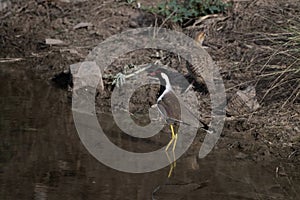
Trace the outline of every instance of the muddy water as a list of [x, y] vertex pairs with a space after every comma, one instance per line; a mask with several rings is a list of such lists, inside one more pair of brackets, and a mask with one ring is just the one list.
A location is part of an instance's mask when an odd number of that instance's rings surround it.
[[[135, 199], [299, 199], [300, 184], [299, 167], [281, 161], [255, 162], [250, 159], [237, 159], [230, 150], [216, 148], [209, 156], [201, 160], [196, 159], [197, 151], [188, 151], [177, 163], [177, 167], [172, 177], [167, 179], [168, 167], [152, 173], [140, 174], [130, 174], [117, 171], [105, 166], [92, 157], [82, 145], [74, 127], [71, 110], [71, 106], [67, 99], [66, 92], [53, 87], [49, 84], [32, 76], [30, 72], [22, 71], [19, 66], [0, 64], [0, 71], [0, 114], [0, 199], [33, 199], [40, 200], [51, 199], [55, 200], [78, 199], [126, 199], [130, 200]], [[114, 135], [118, 138], [122, 133], [112, 125], [110, 119], [106, 120], [104, 115], [101, 123], [107, 127], [107, 134]], [[133, 143], [127, 139], [122, 142], [124, 146], [139, 145], [137, 149], [143, 149], [143, 143]], [[275, 172], [278, 166], [278, 173]]]

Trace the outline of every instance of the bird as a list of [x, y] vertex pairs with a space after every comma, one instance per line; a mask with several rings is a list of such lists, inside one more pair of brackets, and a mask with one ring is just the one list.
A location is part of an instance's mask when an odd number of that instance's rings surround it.
[[206, 36], [205, 32], [199, 32], [195, 35], [194, 39], [201, 47], [203, 44], [203, 42]]
[[176, 147], [177, 137], [177, 133], [180, 122], [181, 110], [179, 101], [175, 94], [165, 69], [161, 68], [158, 68], [148, 74], [151, 76], [156, 77], [159, 79], [160, 83], [160, 88], [156, 98], [156, 102], [158, 110], [161, 115], [166, 121], [169, 126], [170, 126], [171, 134], [171, 139], [165, 149], [165, 151], [167, 151], [173, 142], [173, 146], [172, 150], [174, 151]]
[[[152, 72], [149, 73], [150, 76], [159, 78], [160, 83], [160, 87], [159, 91], [157, 95], [157, 100], [156, 102], [158, 110], [160, 113], [165, 119], [170, 128], [171, 132], [171, 139], [167, 145], [165, 149], [166, 154], [170, 164], [170, 169], [168, 174], [168, 178], [170, 178], [172, 174], [174, 168], [176, 167], [175, 150], [178, 136], [177, 135], [179, 124], [181, 112], [180, 104], [175, 94], [171, 85], [170, 80], [167, 74], [165, 69], [161, 68], [157, 68], [154, 71], [152, 67]], [[173, 163], [170, 158], [170, 157], [167, 152], [172, 143], [173, 143], [172, 151], [173, 155]]]
[[[186, 123], [181, 119], [181, 106], [179, 101], [172, 87], [168, 73], [166, 69], [157, 67], [152, 67], [154, 68], [150, 68], [150, 72], [148, 74], [153, 77], [157, 77], [160, 82], [160, 87], [159, 91], [157, 95], [157, 100], [156, 102], [159, 112], [165, 119], [170, 128], [171, 132], [171, 139], [164, 150], [167, 152], [169, 148], [173, 143], [172, 149], [174, 160], [173, 164], [170, 160], [168, 154], [166, 154], [171, 164], [171, 168], [168, 177], [170, 177], [173, 169], [176, 165], [175, 158], [175, 150], [178, 137], [178, 129], [180, 124], [182, 123], [190, 125]], [[208, 130], [209, 126], [205, 123], [197, 118], [202, 125], [202, 129]]]

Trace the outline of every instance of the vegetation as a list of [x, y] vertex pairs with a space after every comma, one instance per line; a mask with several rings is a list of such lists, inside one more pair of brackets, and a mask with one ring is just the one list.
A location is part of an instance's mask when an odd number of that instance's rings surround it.
[[169, 18], [174, 22], [184, 23], [185, 22], [192, 19], [202, 16], [210, 14], [213, 14], [225, 12], [226, 8], [230, 5], [225, 3], [221, 0], [190, 0], [186, 1], [170, 0], [171, 1], [166, 1], [162, 3], [161, 3], [156, 7], [151, 8], [150, 11], [154, 13], [162, 15]]
[[[284, 93], [288, 91], [287, 93], [286, 99], [282, 105], [282, 109], [288, 103], [294, 103], [300, 96], [300, 81], [299, 77], [300, 73], [300, 58], [299, 54], [300, 50], [300, 25], [297, 19], [289, 19], [289, 23], [288, 27], [280, 28], [278, 29], [282, 32], [276, 33], [272, 33], [271, 37], [266, 35], [265, 37], [272, 41], [272, 45], [278, 49], [268, 58], [268, 59], [261, 71], [266, 71], [260, 76], [264, 79], [269, 78], [269, 86], [266, 91], [262, 98], [263, 101], [265, 97], [269, 96], [273, 97], [279, 93]], [[268, 64], [273, 62], [272, 61], [277, 55], [279, 59], [281, 55], [284, 56], [284, 60], [286, 64], [281, 63], [274, 65], [272, 71], [265, 69]], [[286, 88], [290, 88], [291, 90], [286, 90]]]
[[299, 47], [300, 45], [300, 22], [299, 24], [295, 22], [295, 25], [294, 26], [290, 26], [287, 30], [289, 34], [290, 32], [290, 36], [288, 37], [288, 41], [291, 46], [296, 47], [292, 49], [295, 51], [300, 51]]

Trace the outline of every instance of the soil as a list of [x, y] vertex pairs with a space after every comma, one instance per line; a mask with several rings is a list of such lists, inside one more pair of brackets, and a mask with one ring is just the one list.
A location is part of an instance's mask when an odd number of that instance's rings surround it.
[[[193, 36], [197, 31], [205, 31], [206, 37], [203, 44], [220, 69], [226, 89], [228, 100], [239, 90], [245, 88], [250, 85], [255, 86], [257, 99], [260, 105], [258, 110], [238, 116], [227, 116], [222, 135], [217, 145], [218, 149], [234, 150], [241, 159], [249, 159], [254, 161], [280, 159], [296, 164], [300, 162], [300, 94], [299, 87], [300, 45], [299, 40], [293, 40], [300, 32], [300, 6], [298, 0], [271, 0], [235, 1], [226, 13], [205, 19], [199, 24], [182, 28], [178, 25], [168, 21], [162, 25], [164, 18], [137, 8], [135, 3], [129, 4], [125, 1], [110, 0], [106, 1], [93, 0], [89, 1], [79, 0], [75, 1], [51, 0], [29, 0], [25, 1], [11, 1], [10, 6], [0, 12], [0, 19], [1, 27], [0, 32], [1, 62], [22, 62], [24, 66], [46, 81], [56, 80], [62, 88], [68, 88], [70, 83], [69, 66], [75, 63], [84, 61], [89, 52], [98, 44], [113, 35], [129, 29], [152, 26], [161, 26]], [[152, 57], [156, 50], [139, 50], [116, 60], [104, 74], [113, 75], [122, 71], [127, 64], [138, 65], [154, 62], [158, 59]], [[155, 101], [156, 87], [140, 89], [132, 99], [132, 113], [145, 112]], [[105, 88], [98, 96], [98, 112], [109, 112], [109, 99], [112, 89], [112, 79], [107, 76], [103, 79]], [[161, 62], [175, 69], [187, 76], [186, 64], [176, 56], [167, 52], [163, 52], [165, 59]], [[200, 110], [206, 116], [205, 121], [209, 122], [209, 115], [210, 111], [208, 94], [205, 90], [194, 85], [199, 99], [203, 99]], [[44, 42], [46, 38], [58, 39], [63, 41], [63, 45], [48, 45]], [[156, 5], [160, 1], [152, 1], [140, 0], [141, 5], [145, 6]], [[74, 29], [79, 22], [90, 22], [92, 26]], [[298, 32], [294, 32], [292, 27], [298, 27]], [[149, 95], [144, 99], [145, 92]]]

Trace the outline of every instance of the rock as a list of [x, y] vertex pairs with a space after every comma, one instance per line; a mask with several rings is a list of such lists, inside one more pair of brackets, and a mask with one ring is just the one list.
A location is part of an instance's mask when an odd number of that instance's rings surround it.
[[85, 62], [73, 64], [70, 67], [71, 73], [73, 77], [73, 91], [75, 91], [81, 88], [88, 87], [86, 86], [97, 88], [97, 90], [101, 92], [102, 90], [103, 92], [104, 88], [102, 77], [102, 74], [100, 69], [96, 63], [97, 62], [91, 61], [85, 61]]
[[237, 116], [241, 115], [248, 114], [257, 110], [260, 106], [257, 100], [256, 95], [255, 87], [253, 86], [249, 86], [244, 90], [238, 90], [232, 97], [229, 101], [227, 105], [226, 111], [228, 115], [233, 116]]
[[236, 154], [235, 157], [235, 158], [240, 159], [244, 159], [248, 157], [248, 155], [244, 153], [240, 152]]

